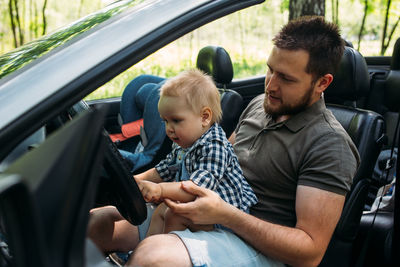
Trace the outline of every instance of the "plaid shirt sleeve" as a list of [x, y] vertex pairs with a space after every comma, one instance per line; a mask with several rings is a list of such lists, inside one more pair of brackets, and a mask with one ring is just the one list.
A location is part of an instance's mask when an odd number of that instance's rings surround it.
[[191, 174], [190, 179], [199, 186], [207, 188], [214, 191], [219, 194], [222, 199], [230, 204], [247, 212], [251, 206], [257, 203], [257, 198], [253, 191], [243, 176], [237, 157], [234, 155], [233, 148], [227, 140], [213, 139], [212, 141], [204, 142], [195, 150], [186, 157], [185, 162], [189, 172]]
[[166, 156], [166, 158], [165, 159], [160, 161], [155, 167], [156, 170], [162, 179], [164, 182], [173, 181], [176, 173], [176, 171], [172, 171], [169, 167], [173, 162], [175, 162], [177, 150], [176, 147]]
[[220, 180], [223, 176], [227, 166], [228, 155], [226, 150], [221, 143], [217, 141], [213, 141], [203, 146], [195, 152], [196, 159], [192, 161], [192, 165], [193, 171], [190, 178], [193, 182], [200, 186], [205, 187], [212, 190], [216, 190]]

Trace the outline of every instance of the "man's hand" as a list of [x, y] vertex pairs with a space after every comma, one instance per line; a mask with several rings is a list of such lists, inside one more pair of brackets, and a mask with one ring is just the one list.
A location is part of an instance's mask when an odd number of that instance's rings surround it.
[[163, 200], [161, 198], [162, 194], [162, 188], [159, 184], [148, 181], [136, 179], [139, 188], [142, 194], [145, 201], [158, 203], [159, 202]]
[[163, 200], [173, 213], [180, 215], [189, 219], [195, 224], [222, 224], [226, 223], [223, 221], [225, 218], [224, 214], [234, 207], [222, 200], [217, 193], [208, 189], [200, 187], [189, 181], [181, 182], [181, 188], [186, 192], [196, 196], [196, 199], [193, 201], [185, 203], [178, 203], [168, 199]]

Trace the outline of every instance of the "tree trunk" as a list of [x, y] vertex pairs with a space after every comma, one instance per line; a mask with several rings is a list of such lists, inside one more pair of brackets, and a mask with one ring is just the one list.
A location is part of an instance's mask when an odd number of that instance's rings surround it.
[[388, 36], [387, 41], [384, 46], [383, 51], [381, 53], [383, 56], [386, 51], [389, 45], [395, 31], [400, 21], [400, 17], [398, 17], [398, 18], [395, 24], [394, 24], [390, 33]]
[[38, 38], [39, 36], [39, 14], [38, 7], [36, 1], [34, 1], [34, 34], [35, 38]]
[[17, 38], [16, 27], [14, 19], [13, 5], [13, 1], [11, 0], [9, 0], [8, 6], [9, 6], [10, 24], [12, 30], [14, 43], [14, 47], [18, 47], [18, 42]]
[[357, 50], [360, 50], [360, 46], [361, 40], [363, 33], [366, 19], [368, 10], [368, 0], [364, 0], [364, 12], [362, 21], [358, 36], [358, 46]]
[[290, 0], [289, 5], [289, 20], [295, 19], [306, 15], [315, 15], [324, 16], [325, 14], [325, 0]]
[[336, 24], [337, 26], [339, 22], [338, 14], [339, 2], [339, 0], [331, 0], [332, 12], [332, 22]]
[[23, 30], [19, 13], [18, 5], [18, 1], [16, 0], [14, 0], [14, 6], [16, 14], [15, 13], [16, 18], [16, 22], [18, 27], [19, 37], [19, 45], [22, 45], [24, 42], [24, 34]]
[[335, 16], [335, 21], [333, 21], [337, 24], [335, 25], [339, 25], [339, 0], [336, 0]]
[[388, 24], [389, 13], [391, 2], [391, 0], [388, 0], [387, 2], [385, 18], [383, 30], [382, 36], [381, 49], [381, 55], [383, 56], [386, 49], [385, 48], [385, 42], [387, 30]]
[[47, 28], [47, 24], [45, 12], [47, 4], [47, 0], [44, 0], [43, 9], [42, 7], [42, 12], [43, 26], [42, 35], [45, 35], [46, 33]]

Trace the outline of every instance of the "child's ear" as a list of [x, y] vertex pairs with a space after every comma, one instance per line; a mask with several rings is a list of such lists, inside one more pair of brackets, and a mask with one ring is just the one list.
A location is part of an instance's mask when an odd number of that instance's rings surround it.
[[212, 119], [212, 112], [210, 108], [208, 107], [204, 107], [201, 112], [202, 122], [202, 126], [204, 127], [209, 126], [210, 123]]

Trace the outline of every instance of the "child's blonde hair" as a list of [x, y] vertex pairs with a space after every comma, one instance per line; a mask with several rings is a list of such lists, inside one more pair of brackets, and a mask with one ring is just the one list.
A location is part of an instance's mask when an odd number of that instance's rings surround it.
[[192, 109], [196, 113], [201, 111], [204, 107], [209, 107], [212, 112], [212, 116], [211, 123], [220, 122], [222, 116], [222, 112], [220, 100], [220, 95], [211, 77], [198, 69], [193, 69], [184, 71], [173, 78], [167, 80], [160, 90], [160, 97], [165, 96], [184, 97], [187, 103]]

